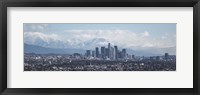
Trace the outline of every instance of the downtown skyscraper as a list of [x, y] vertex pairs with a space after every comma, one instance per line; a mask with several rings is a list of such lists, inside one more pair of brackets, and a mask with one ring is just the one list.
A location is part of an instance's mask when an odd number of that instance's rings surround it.
[[86, 55], [87, 57], [90, 56], [97, 58], [99, 58], [109, 60], [122, 60], [127, 58], [127, 54], [126, 49], [122, 49], [122, 51], [119, 50], [117, 45], [113, 46], [109, 43], [108, 42], [107, 48], [104, 46], [99, 47], [101, 48], [97, 47], [96, 46], [95, 50], [86, 50]]

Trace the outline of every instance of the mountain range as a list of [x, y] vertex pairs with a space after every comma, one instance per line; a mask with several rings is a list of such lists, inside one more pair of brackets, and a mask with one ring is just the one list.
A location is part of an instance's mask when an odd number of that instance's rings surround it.
[[[24, 44], [24, 52], [27, 53], [32, 53], [43, 54], [47, 54], [51, 53], [56, 54], [68, 54], [79, 53], [83, 54], [87, 51], [86, 50], [80, 49], [64, 48], [60, 49], [61, 48], [50, 48], [38, 46], [34, 45]], [[138, 50], [136, 51], [129, 49], [127, 49], [127, 53], [129, 54], [133, 54], [137, 56], [156, 56], [165, 55], [163, 54], [167, 51], [170, 51], [167, 53], [171, 52], [175, 52], [174, 48], [170, 49], [162, 48], [164, 49], [160, 48], [162, 49], [150, 49], [142, 51]]]
[[51, 53], [56, 54], [67, 54], [80, 53], [84, 53], [85, 51], [86, 50], [77, 49], [73, 49], [67, 48], [63, 49], [55, 48], [48, 48], [34, 45], [24, 44], [24, 52], [27, 53], [32, 53], [43, 54], [47, 54]]
[[107, 47], [109, 43], [117, 45], [120, 50], [123, 48], [126, 48], [128, 54], [133, 54], [139, 56], [149, 56], [164, 55], [167, 51], [167, 53], [175, 55], [176, 53], [176, 47], [162, 48], [143, 48], [137, 47], [137, 49], [133, 47], [132, 48], [124, 47], [118, 43], [116, 42], [111, 42], [103, 38], [96, 38], [85, 41], [83, 41], [80, 39], [74, 39], [66, 40], [65, 42], [60, 40], [53, 36], [54, 37], [47, 37], [43, 35], [39, 34], [35, 33], [37, 34], [27, 35], [25, 33], [24, 48], [25, 53], [39, 53], [44, 54], [48, 53], [63, 54], [68, 54], [79, 53], [84, 54], [86, 50], [93, 50], [96, 48], [94, 47], [99, 47], [103, 46]]

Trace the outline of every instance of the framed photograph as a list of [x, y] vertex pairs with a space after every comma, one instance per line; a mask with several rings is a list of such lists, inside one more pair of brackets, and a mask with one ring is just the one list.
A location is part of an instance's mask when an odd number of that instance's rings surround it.
[[199, 61], [199, 27], [200, 5], [199, 0], [72, 0], [20, 0], [2, 0], [0, 4], [1, 21], [0, 24], [1, 45], [0, 70], [0, 90], [2, 95], [35, 95], [54, 94], [62, 95], [103, 94], [107, 95], [112, 94], [126, 95], [130, 94], [137, 95], [199, 95], [199, 72], [198, 68], [200, 68]]

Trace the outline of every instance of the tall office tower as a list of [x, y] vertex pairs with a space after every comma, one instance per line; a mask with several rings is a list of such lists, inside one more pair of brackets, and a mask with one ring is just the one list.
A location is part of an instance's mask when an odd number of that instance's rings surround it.
[[118, 50], [117, 46], [114, 46], [114, 48], [115, 56], [114, 54], [115, 58], [113, 59], [118, 60]]
[[122, 56], [122, 51], [118, 51], [118, 58], [120, 58], [121, 60]]
[[96, 50], [96, 57], [99, 58], [99, 50], [97, 46], [95, 50]]
[[122, 58], [126, 58], [126, 49], [122, 49]]
[[105, 48], [106, 53], [105, 51], [105, 57], [108, 58], [109, 52], [108, 48]]
[[106, 53], [105, 47], [101, 47], [101, 56], [104, 60], [105, 58], [105, 54], [106, 56], [105, 52]]
[[160, 56], [156, 56], [156, 60], [160, 60]]
[[86, 50], [86, 55], [87, 57], [91, 56], [91, 54], [90, 50]]
[[114, 46], [113, 56], [113, 60], [116, 60], [116, 51]]
[[108, 58], [110, 58], [111, 54], [111, 48], [109, 47], [111, 47], [109, 42], [108, 45]]
[[166, 61], [169, 57], [169, 54], [167, 53], [165, 53], [165, 59]]
[[92, 51], [92, 57], [95, 57], [95, 51]]
[[111, 47], [111, 56], [110, 56], [113, 61], [114, 58], [114, 49], [115, 48]]
[[132, 55], [132, 59], [135, 59], [135, 55]]

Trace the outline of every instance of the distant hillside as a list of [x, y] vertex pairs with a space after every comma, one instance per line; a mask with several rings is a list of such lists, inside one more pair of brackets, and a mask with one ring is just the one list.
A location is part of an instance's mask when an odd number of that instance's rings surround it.
[[47, 48], [39, 46], [32, 45], [26, 44], [24, 44], [24, 52], [27, 53], [31, 53], [46, 54], [50, 53], [59, 54], [67, 54], [80, 53], [84, 53], [85, 51], [86, 50], [76, 49], [71, 49], [65, 48], [67, 49], [61, 49]]
[[137, 51], [129, 49], [127, 49], [127, 53], [132, 55], [132, 54], [136, 56], [160, 56], [162, 54], [157, 54], [147, 51]]
[[147, 48], [143, 50], [141, 49], [142, 50], [137, 50], [127, 49], [127, 53], [128, 52], [131, 54], [133, 54], [137, 56], [160, 56], [166, 54], [164, 53], [169, 53], [171, 55], [176, 55], [176, 47], [171, 47], [169, 48]]
[[[62, 49], [56, 48], [58, 49], [54, 48], [48, 48], [34, 45], [24, 44], [24, 52], [27, 53], [31, 53], [46, 54], [52, 53], [53, 54], [68, 54], [79, 53], [84, 54], [86, 51], [82, 49], [76, 49], [66, 48]], [[165, 54], [163, 53], [169, 53], [171, 55], [177, 55], [175, 54], [176, 52], [176, 48], [174, 47], [170, 48], [151, 48], [143, 50], [137, 50], [127, 49], [127, 53], [132, 55], [133, 54], [137, 56], [160, 56]]]

